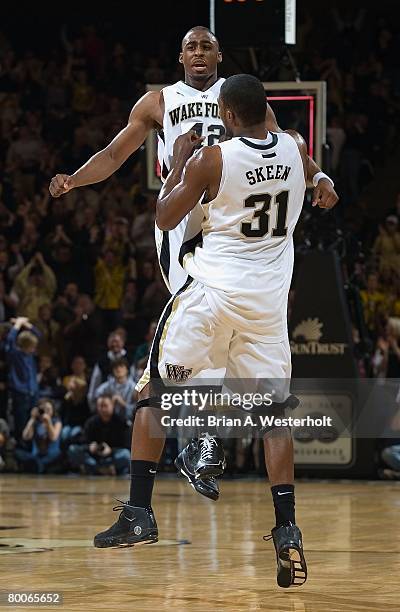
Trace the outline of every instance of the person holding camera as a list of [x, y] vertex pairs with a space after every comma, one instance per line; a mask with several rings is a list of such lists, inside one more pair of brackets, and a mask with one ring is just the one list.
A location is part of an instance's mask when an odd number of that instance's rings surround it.
[[94, 475], [99, 474], [106, 475], [125, 474], [129, 473], [130, 465], [129, 434], [129, 427], [125, 424], [125, 419], [115, 412], [115, 403], [114, 398], [107, 394], [98, 396], [96, 404], [97, 414], [87, 420], [84, 427], [84, 432], [86, 444], [72, 444], [68, 449], [68, 458], [73, 468], [79, 468], [82, 473]]
[[25, 427], [22, 434], [22, 440], [26, 442], [31, 442], [32, 446], [30, 451], [20, 448], [16, 448], [16, 456], [17, 460], [25, 471], [32, 471], [41, 474], [45, 472], [50, 464], [55, 464], [61, 455], [60, 446], [60, 437], [62, 426], [60, 419], [55, 414], [54, 406], [51, 400], [43, 398], [38, 403], [32, 410], [30, 418]]

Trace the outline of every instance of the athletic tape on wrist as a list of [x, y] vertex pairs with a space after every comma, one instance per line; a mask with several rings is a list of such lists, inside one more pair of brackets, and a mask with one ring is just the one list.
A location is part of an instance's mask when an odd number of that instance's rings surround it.
[[316, 187], [320, 180], [325, 179], [327, 179], [332, 185], [333, 188], [334, 186], [334, 182], [328, 175], [321, 171], [315, 174], [312, 180], [313, 186]]

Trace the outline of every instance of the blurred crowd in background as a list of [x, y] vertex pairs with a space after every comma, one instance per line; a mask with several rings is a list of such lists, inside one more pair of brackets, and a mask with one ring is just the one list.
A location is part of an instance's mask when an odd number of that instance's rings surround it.
[[[125, 124], [132, 105], [145, 91], [145, 83], [170, 83], [183, 78], [174, 54], [159, 43], [154, 54], [147, 56], [109, 32], [105, 38], [100, 26], [61, 27], [58, 44], [43, 52], [16, 48], [0, 30], [0, 470], [76, 471], [90, 474], [125, 474], [129, 469], [129, 433], [135, 411], [136, 395], [133, 387], [143, 371], [155, 331], [155, 325], [169, 294], [160, 275], [153, 238], [155, 196], [144, 189], [141, 151], [134, 155], [106, 182], [74, 191], [53, 201], [47, 189], [51, 177], [58, 172], [72, 173], [94, 153], [107, 144]], [[303, 16], [294, 55], [302, 80], [326, 80], [328, 85], [328, 139], [331, 147], [331, 176], [335, 179], [341, 202], [328, 224], [318, 216], [306, 228], [311, 213], [305, 209], [299, 251], [303, 252], [308, 239], [310, 248], [316, 248], [317, 223], [324, 223], [325, 241], [319, 248], [338, 245], [346, 281], [356, 294], [362, 318], [354, 322], [355, 348], [359, 351], [360, 376], [400, 378], [400, 196], [386, 202], [384, 189], [374, 212], [366, 218], [363, 201], [369, 185], [378, 180], [386, 165], [399, 154], [400, 64], [399, 33], [385, 20], [371, 20], [365, 11], [332, 12], [329, 31], [317, 25], [312, 15]], [[231, 449], [230, 466], [233, 472], [259, 469], [256, 452], [246, 452], [239, 442]], [[164, 458], [164, 469], [171, 469], [177, 442], [169, 441]], [[285, 61], [269, 76], [281, 80], [293, 78]], [[268, 72], [267, 55], [261, 57], [259, 77]]]

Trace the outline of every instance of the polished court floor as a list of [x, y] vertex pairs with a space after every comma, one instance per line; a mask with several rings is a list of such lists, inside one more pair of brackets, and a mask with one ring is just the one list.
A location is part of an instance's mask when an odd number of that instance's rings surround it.
[[297, 484], [297, 517], [303, 532], [309, 575], [308, 582], [299, 589], [283, 590], [276, 587], [274, 550], [271, 542], [264, 542], [262, 538], [273, 524], [273, 513], [269, 490], [263, 481], [221, 481], [221, 500], [215, 503], [200, 497], [183, 481], [174, 478], [160, 479], [155, 488], [154, 506], [160, 533], [160, 543], [134, 548], [100, 550], [92, 548], [92, 539], [96, 531], [108, 527], [118, 514], [111, 512], [115, 497], [126, 499], [128, 481], [103, 477], [93, 478], [37, 477], [2, 475], [0, 479], [0, 591], [49, 591], [63, 593], [63, 604], [58, 606], [0, 608], [23, 610], [34, 609], [71, 611], [80, 610], [183, 611], [223, 611], [347, 612], [400, 610], [400, 483], [360, 482], [306, 482]]

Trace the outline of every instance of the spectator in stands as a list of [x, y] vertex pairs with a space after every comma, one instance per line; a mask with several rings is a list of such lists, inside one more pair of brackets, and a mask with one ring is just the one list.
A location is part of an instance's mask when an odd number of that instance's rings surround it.
[[[15, 278], [24, 266], [24, 262], [20, 254], [18, 245], [12, 245], [11, 247], [12, 257], [10, 257], [9, 252], [5, 250], [0, 251], [0, 275], [3, 279], [6, 293], [9, 293]], [[10, 301], [9, 306], [13, 308], [15, 307], [15, 303]]]
[[39, 386], [39, 397], [46, 397], [54, 401], [57, 408], [63, 395], [63, 389], [61, 385], [61, 380], [59, 374], [59, 370], [50, 355], [43, 355], [39, 357], [39, 363], [37, 379]]
[[66, 346], [66, 354], [67, 360], [71, 360], [75, 355], [79, 354], [84, 357], [89, 366], [92, 366], [96, 361], [104, 335], [102, 318], [89, 295], [81, 294], [78, 299], [74, 311], [75, 319], [67, 325], [66, 325], [63, 332]]
[[138, 299], [136, 281], [133, 279], [128, 279], [126, 283], [121, 304], [121, 318], [124, 324], [125, 320], [132, 320], [136, 317], [137, 311], [137, 303]]
[[[24, 220], [23, 231], [20, 237], [19, 242], [19, 246], [21, 254], [25, 262], [36, 256], [37, 254], [40, 236], [37, 227], [36, 219], [28, 218], [30, 217], [25, 216]], [[36, 267], [38, 277], [42, 271], [40, 267]]]
[[119, 474], [128, 474], [130, 465], [129, 437], [129, 429], [122, 418], [115, 413], [113, 399], [109, 396], [99, 396], [96, 403], [97, 414], [89, 418], [85, 424], [84, 428], [85, 444], [76, 445], [72, 444], [68, 450], [68, 458], [72, 467], [80, 469], [83, 473], [112, 475]]
[[397, 217], [399, 225], [400, 223], [400, 192], [399, 192], [396, 197], [396, 199], [394, 207], [388, 211], [387, 216], [391, 216], [393, 215]]
[[6, 293], [5, 285], [4, 281], [0, 276], [0, 323], [3, 323], [9, 320], [14, 314], [15, 310], [14, 305], [15, 305], [14, 301], [11, 296]]
[[346, 134], [343, 128], [342, 121], [340, 115], [335, 115], [330, 118], [329, 124], [327, 128], [327, 134], [331, 147], [332, 151], [331, 156], [331, 163], [333, 175], [336, 177], [339, 167], [341, 152], [346, 139]]
[[[79, 70], [76, 75], [76, 79], [73, 83], [72, 98], [72, 107], [76, 112], [85, 114], [90, 112], [95, 102], [95, 93], [92, 87], [88, 82], [88, 76], [86, 70]], [[79, 161], [76, 165], [77, 166], [84, 162]], [[85, 152], [85, 161], [88, 156]]]
[[400, 351], [399, 340], [395, 325], [391, 320], [386, 317], [382, 317], [378, 328], [380, 332], [377, 339], [375, 352], [372, 359], [373, 369], [375, 377], [384, 378], [400, 378]]
[[386, 216], [386, 218], [384, 226], [380, 228], [380, 232], [373, 246], [373, 252], [378, 261], [380, 272], [386, 281], [392, 272], [397, 273], [400, 269], [400, 233], [398, 229], [399, 223], [397, 217], [393, 215]]
[[144, 319], [150, 320], [159, 318], [170, 295], [162, 278], [160, 269], [158, 266], [154, 276], [154, 279], [147, 287], [144, 292], [141, 302], [141, 314]]
[[50, 465], [55, 464], [60, 457], [60, 437], [62, 425], [60, 420], [55, 414], [54, 406], [51, 400], [43, 397], [32, 410], [30, 418], [23, 431], [22, 438], [25, 442], [32, 442], [32, 447], [31, 452], [21, 448], [16, 448], [16, 458], [22, 465], [24, 470], [40, 473], [44, 473]]
[[147, 288], [154, 282], [155, 276], [155, 265], [153, 260], [144, 260], [139, 268], [139, 275], [137, 281], [137, 287], [139, 295], [142, 296], [144, 295]]
[[135, 205], [138, 213], [135, 217], [131, 230], [131, 238], [135, 245], [138, 253], [142, 257], [146, 257], [152, 260], [154, 257], [154, 238], [153, 231], [155, 216], [155, 202], [153, 197], [148, 199], [144, 196], [139, 194], [135, 199]]
[[[147, 321], [140, 306], [140, 299], [136, 280], [130, 279], [126, 284], [121, 306], [121, 323], [127, 334], [127, 343], [129, 347], [135, 347], [142, 343], [144, 339], [145, 332], [147, 325]], [[164, 286], [160, 300], [165, 296], [165, 288]], [[165, 299], [163, 306], [165, 306], [167, 299]]]
[[132, 364], [124, 345], [125, 341], [121, 333], [114, 331], [108, 336], [107, 345], [107, 352], [101, 354], [93, 370], [90, 382], [88, 394], [89, 405], [94, 406], [96, 402], [96, 394], [97, 390], [102, 383], [106, 382], [109, 377], [112, 373], [112, 365], [115, 360], [123, 358], [127, 360], [130, 368], [131, 368]]
[[95, 269], [95, 302], [103, 316], [104, 326], [109, 331], [115, 328], [118, 323], [122, 299], [124, 282], [128, 269], [129, 268], [118, 260], [114, 251], [106, 250], [103, 256], [98, 259]]
[[75, 318], [75, 308], [76, 308], [79, 296], [79, 291], [77, 283], [68, 283], [62, 293], [58, 295], [53, 307], [53, 314], [55, 321], [59, 323], [62, 328], [73, 321]]
[[7, 157], [7, 171], [14, 176], [14, 180], [19, 180], [22, 184], [26, 192], [30, 195], [34, 194], [35, 177], [41, 157], [43, 149], [43, 143], [35, 134], [30, 131], [26, 125], [21, 125], [18, 131], [18, 137], [13, 141], [8, 150]]
[[125, 329], [125, 328], [120, 325], [114, 329], [112, 333], [118, 334], [121, 337], [124, 348], [124, 350], [126, 349], [127, 337], [127, 333]]
[[388, 361], [388, 365], [386, 374], [387, 378], [400, 379], [400, 351], [399, 340], [397, 337], [392, 324], [389, 324], [390, 328], [388, 338], [389, 348]]
[[[396, 439], [394, 444], [390, 444], [383, 449], [381, 453], [382, 460], [386, 464], [387, 468], [383, 469], [382, 476], [385, 479], [396, 480], [400, 480], [400, 439]], [[385, 440], [385, 442], [393, 442], [393, 440]]]
[[0, 472], [12, 471], [16, 471], [17, 466], [15, 460], [15, 440], [10, 436], [10, 432], [9, 427], [5, 419], [0, 418]]
[[62, 381], [65, 392], [61, 408], [63, 425], [62, 436], [62, 440], [65, 446], [81, 435], [83, 426], [90, 414], [87, 401], [88, 378], [87, 371], [87, 366], [83, 357], [78, 355], [72, 360], [70, 373]]
[[37, 367], [35, 354], [37, 349], [39, 332], [33, 326], [26, 317], [18, 317], [15, 321], [5, 340], [5, 351], [9, 370], [8, 377], [9, 387], [14, 423], [14, 434], [18, 442], [19, 441], [31, 410], [35, 406], [38, 396]]
[[16, 277], [13, 289], [13, 297], [15, 294], [17, 301], [17, 314], [23, 314], [32, 320], [37, 320], [39, 311], [39, 307], [43, 304], [51, 302], [56, 290], [56, 279], [54, 274], [50, 267], [46, 264], [41, 253], [39, 251]]
[[398, 409], [393, 416], [390, 423], [389, 428], [385, 433], [385, 436], [378, 440], [378, 448], [380, 451], [380, 455], [385, 467], [378, 472], [383, 479], [400, 480], [400, 409], [400, 392], [397, 393], [396, 404]]
[[[135, 266], [133, 261], [128, 259], [131, 253], [132, 243], [129, 236], [129, 224], [127, 218], [120, 216], [115, 216], [113, 212], [109, 218], [105, 228], [104, 253], [108, 250], [113, 251], [116, 262], [123, 262], [128, 261], [129, 267], [129, 272], [130, 276], [135, 276]], [[119, 187], [115, 186], [110, 194], [110, 196], [115, 206], [116, 194]], [[111, 214], [112, 210], [110, 207], [109, 211]], [[129, 200], [129, 204], [131, 207], [131, 203]]]
[[110, 395], [114, 403], [115, 412], [123, 418], [126, 422], [131, 422], [133, 417], [134, 403], [133, 397], [135, 390], [135, 382], [133, 378], [130, 374], [129, 365], [128, 361], [124, 358], [118, 358], [112, 362], [111, 369], [112, 374], [107, 381], [101, 384], [96, 391], [96, 399], [103, 395]]
[[382, 312], [385, 296], [379, 289], [378, 280], [378, 275], [375, 273], [369, 273], [367, 280], [367, 285], [366, 289], [361, 290], [360, 293], [362, 301], [365, 322], [372, 338], [374, 337], [377, 323], [377, 317]]
[[62, 292], [66, 286], [79, 278], [80, 274], [80, 270], [79, 268], [84, 266], [85, 262], [78, 260], [77, 253], [72, 244], [64, 243], [61, 242], [56, 245], [52, 251], [51, 265], [57, 279], [58, 287], [59, 291]]
[[147, 331], [145, 338], [145, 342], [138, 347], [135, 352], [134, 359], [134, 363], [136, 370], [136, 377], [140, 376], [147, 363], [147, 362], [151, 347], [157, 327], [157, 321], [153, 320], [150, 324]]
[[7, 335], [11, 325], [7, 323], [0, 323], [0, 418], [7, 418], [8, 393], [7, 386], [8, 370], [5, 350], [5, 346], [4, 341]]
[[392, 323], [394, 318], [398, 319], [400, 322], [400, 269], [397, 274], [392, 273], [390, 280], [390, 284], [386, 288], [387, 294], [385, 297], [385, 311], [387, 315], [388, 315]]
[[61, 341], [59, 329], [59, 325], [52, 317], [52, 305], [49, 303], [44, 303], [39, 307], [37, 320], [34, 323], [41, 333], [38, 349], [38, 355], [49, 355], [56, 359], [60, 356], [61, 348]]

